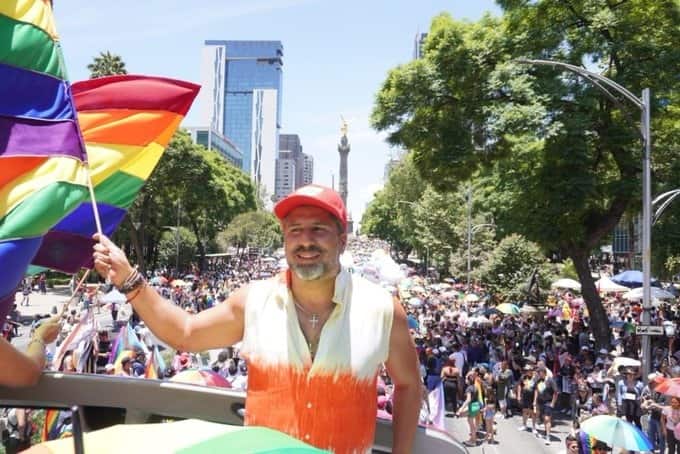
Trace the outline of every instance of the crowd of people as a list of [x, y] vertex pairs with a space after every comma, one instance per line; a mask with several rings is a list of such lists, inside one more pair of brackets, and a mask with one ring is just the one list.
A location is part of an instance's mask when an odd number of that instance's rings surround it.
[[391, 289], [408, 310], [412, 333], [418, 349], [424, 386], [431, 392], [441, 384], [444, 390], [446, 410], [449, 415], [468, 418], [469, 434], [466, 444], [473, 446], [483, 443], [499, 443], [494, 430], [495, 419], [521, 415], [517, 429], [542, 438], [547, 446], [558, 439], [551, 433], [555, 417], [570, 425], [570, 436], [565, 442], [578, 439], [580, 424], [592, 416], [605, 414], [621, 417], [645, 431], [657, 452], [675, 453], [680, 435], [674, 431], [680, 420], [680, 400], [655, 392], [655, 384], [661, 380], [680, 376], [680, 343], [673, 328], [680, 319], [674, 300], [656, 301], [651, 318], [652, 324], [666, 327], [665, 335], [654, 337], [651, 362], [652, 375], [642, 378], [640, 337], [635, 334], [635, 326], [639, 324], [642, 311], [641, 302], [624, 300], [622, 292], [602, 294], [611, 329], [611, 346], [607, 348], [597, 346], [588, 324], [588, 311], [583, 299], [572, 290], [553, 289], [543, 312], [530, 305], [509, 313], [507, 305], [498, 310], [493, 298], [480, 286], [467, 287], [453, 280], [437, 281], [413, 274]]
[[[359, 236], [351, 241], [344, 259], [351, 269], [381, 283], [406, 308], [411, 333], [419, 355], [424, 397], [420, 423], [433, 424], [433, 401], [426, 397], [441, 386], [446, 416], [466, 418], [469, 429], [468, 445], [504, 443], [495, 433], [496, 419], [517, 416], [519, 430], [541, 438], [548, 445], [558, 440], [552, 432], [556, 418], [569, 424], [571, 434], [564, 440], [567, 452], [571, 443], [579, 441], [578, 433], [581, 422], [592, 416], [602, 414], [617, 415], [645, 430], [657, 452], [680, 453], [674, 427], [680, 422], [680, 398], [669, 398], [654, 391], [660, 377], [680, 377], [680, 340], [673, 335], [655, 337], [651, 362], [652, 374], [643, 381], [640, 364], [640, 338], [634, 334], [642, 311], [640, 303], [625, 300], [620, 292], [602, 294], [611, 328], [612, 345], [608, 348], [597, 347], [588, 325], [588, 312], [583, 300], [574, 290], [553, 289], [544, 312], [527, 305], [515, 314], [496, 309], [495, 299], [480, 285], [467, 286], [452, 279], [440, 280], [420, 274], [412, 268], [397, 265], [399, 273], [382, 282], [371, 261], [375, 259], [375, 251], [384, 250], [386, 244]], [[148, 275], [149, 281], [160, 294], [187, 312], [196, 313], [222, 303], [233, 292], [252, 280], [267, 278], [280, 271], [280, 260], [255, 256], [237, 260], [220, 260], [211, 263], [207, 271], [174, 278], [169, 270], [158, 270]], [[115, 364], [110, 354], [115, 340], [107, 329], [98, 330], [91, 372], [136, 377], [149, 376], [149, 352], [154, 344], [153, 334], [129, 308], [117, 325], [129, 324], [140, 344]], [[240, 356], [238, 345], [219, 352], [208, 367], [226, 379], [234, 389], [247, 390], [248, 366]], [[171, 359], [155, 376], [168, 379], [179, 372], [205, 364], [198, 355], [176, 350]], [[115, 325], [121, 304], [100, 302], [106, 288], [102, 286], [99, 292], [86, 288], [80, 299], [81, 314], [92, 308], [110, 310]], [[390, 418], [392, 407], [390, 378], [384, 368], [377, 381], [378, 417]], [[672, 300], [656, 305], [652, 313], [652, 324], [675, 323], [680, 317]], [[56, 369], [69, 372], [80, 371], [74, 352], [66, 352]], [[78, 311], [73, 310], [64, 318], [62, 340], [79, 322]]]

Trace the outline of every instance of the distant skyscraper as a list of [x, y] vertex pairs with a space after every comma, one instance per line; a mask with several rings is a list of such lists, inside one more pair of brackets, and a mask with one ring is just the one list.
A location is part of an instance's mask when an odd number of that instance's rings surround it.
[[414, 42], [413, 59], [418, 59], [422, 58], [424, 50], [424, 44], [427, 37], [427, 33], [417, 33], [415, 37]]
[[295, 189], [301, 186], [303, 167], [303, 163], [299, 161], [302, 155], [302, 147], [299, 136], [296, 134], [279, 134], [279, 153], [284, 152], [290, 152], [289, 159], [294, 159], [296, 162], [296, 171], [294, 184]]
[[314, 160], [312, 156], [304, 153], [302, 153], [303, 170], [302, 175], [302, 181], [300, 186], [302, 186], [313, 183], [314, 177]]
[[296, 187], [295, 183], [296, 179], [296, 160], [293, 156], [293, 151], [280, 151], [279, 156], [276, 162], [276, 183], [275, 198], [277, 201], [281, 199], [294, 191]]
[[282, 71], [283, 46], [280, 41], [234, 41], [206, 40], [202, 53], [202, 65], [201, 116], [202, 124], [210, 125], [223, 136], [231, 140], [243, 154], [243, 170], [251, 175], [259, 189], [261, 195], [265, 193], [271, 197], [274, 193], [275, 160], [277, 151], [278, 131], [281, 125]]
[[[313, 179], [313, 157], [302, 152], [303, 148], [298, 134], [279, 134], [279, 155], [277, 160], [276, 187], [275, 199], [279, 200], [294, 190], [304, 185], [312, 183]], [[292, 179], [292, 186], [289, 185], [289, 179]]]

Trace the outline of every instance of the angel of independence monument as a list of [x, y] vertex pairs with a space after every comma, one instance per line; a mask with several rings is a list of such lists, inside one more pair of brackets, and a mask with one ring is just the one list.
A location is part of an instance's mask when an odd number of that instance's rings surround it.
[[[348, 189], [348, 155], [351, 148], [347, 136], [348, 127], [347, 126], [347, 122], [343, 120], [341, 130], [342, 135], [338, 147], [338, 151], [340, 155], [339, 184], [339, 193], [346, 208], [348, 208], [347, 203]], [[348, 209], [348, 214], [347, 233], [353, 233], [353, 221], [350, 213]]]

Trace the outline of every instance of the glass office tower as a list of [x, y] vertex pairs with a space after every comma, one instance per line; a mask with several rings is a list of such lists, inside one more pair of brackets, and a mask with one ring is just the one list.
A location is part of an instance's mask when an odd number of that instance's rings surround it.
[[[202, 123], [211, 125], [224, 136], [230, 139], [243, 154], [243, 170], [257, 180], [257, 175], [253, 174], [256, 165], [274, 167], [275, 163], [255, 163], [256, 154], [269, 157], [273, 152], [256, 153], [255, 148], [272, 141], [276, 142], [277, 138], [254, 137], [256, 133], [261, 134], [263, 130], [254, 131], [254, 126], [260, 122], [257, 116], [265, 115], [272, 118], [277, 131], [281, 126], [282, 70], [283, 47], [281, 41], [234, 41], [206, 40], [203, 52], [202, 71], [203, 87], [201, 91], [202, 103]], [[262, 99], [256, 99], [253, 94], [259, 90], [275, 90], [276, 101], [272, 107], [269, 102], [267, 112], [262, 112]], [[273, 151], [275, 160], [276, 147]], [[268, 135], [270, 130], [264, 130]]]

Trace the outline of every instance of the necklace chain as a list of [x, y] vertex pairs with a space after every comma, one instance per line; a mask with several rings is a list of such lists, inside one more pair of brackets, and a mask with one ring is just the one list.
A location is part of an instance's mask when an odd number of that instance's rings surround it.
[[[313, 313], [306, 309], [293, 299], [293, 301], [297, 309], [306, 315], [310, 317], [308, 320], [311, 324], [313, 329], [316, 331], [316, 325], [321, 322], [321, 318], [318, 313]], [[307, 343], [311, 357], [314, 359], [318, 345], [319, 339], [314, 341], [306, 339]], [[325, 316], [332, 311], [333, 307], [332, 307], [323, 314], [325, 318]], [[306, 336], [303, 329], [303, 335]]]
[[[297, 308], [306, 315], [310, 317], [308, 320], [312, 325], [313, 329], [317, 330], [316, 329], [316, 325], [320, 323], [321, 319], [320, 315], [312, 312], [306, 309], [297, 302], [298, 301], [292, 300]], [[331, 311], [332, 311], [332, 307], [326, 311], [327, 312], [322, 314], [325, 316]]]

